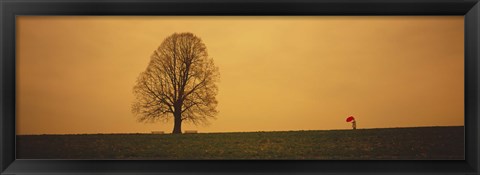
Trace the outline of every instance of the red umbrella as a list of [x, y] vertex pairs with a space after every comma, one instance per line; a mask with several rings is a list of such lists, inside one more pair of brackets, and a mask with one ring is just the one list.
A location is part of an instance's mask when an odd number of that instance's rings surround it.
[[346, 120], [346, 122], [350, 122], [354, 120], [355, 120], [353, 116], [349, 116]]

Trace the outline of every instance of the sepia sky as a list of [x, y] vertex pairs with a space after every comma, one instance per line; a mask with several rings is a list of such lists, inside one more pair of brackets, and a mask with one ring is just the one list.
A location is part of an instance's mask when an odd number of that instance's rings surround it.
[[130, 110], [134, 100], [133, 87], [138, 76], [147, 66], [150, 56], [166, 37], [176, 32], [192, 32], [203, 40], [220, 71], [219, 92], [217, 96], [219, 113], [216, 120], [210, 120], [210, 125], [200, 125], [184, 124], [182, 129], [206, 132], [351, 129], [351, 125], [344, 120], [350, 115], [356, 116], [358, 128], [410, 127], [419, 126], [464, 126], [464, 29], [463, 16], [368, 16], [269, 17], [88, 17], [51, 17], [22, 16], [17, 18], [17, 134], [135, 133], [158, 131], [172, 132], [173, 123], [139, 123]]

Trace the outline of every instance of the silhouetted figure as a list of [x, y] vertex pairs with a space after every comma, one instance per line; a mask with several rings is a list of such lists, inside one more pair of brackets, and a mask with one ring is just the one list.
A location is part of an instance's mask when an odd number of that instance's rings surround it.
[[356, 122], [354, 117], [353, 116], [349, 116], [348, 118], [347, 116], [346, 122], [352, 122], [352, 127], [354, 131], [356, 128]]

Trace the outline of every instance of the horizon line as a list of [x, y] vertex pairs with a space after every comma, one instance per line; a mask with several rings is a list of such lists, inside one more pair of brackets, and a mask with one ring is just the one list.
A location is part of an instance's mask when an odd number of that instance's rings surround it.
[[[155, 131], [150, 131], [152, 132], [141, 132], [121, 133], [122, 132], [114, 133], [84, 133], [62, 134], [16, 134], [16, 136], [32, 136], [51, 135], [122, 135], [139, 134], [160, 135], [166, 135], [173, 134], [170, 132], [165, 132], [162, 134], [157, 134], [151, 133]], [[198, 132], [198, 129], [196, 134], [209, 134], [230, 133], [244, 133], [265, 132], [285, 132], [306, 131], [332, 131], [349, 130], [353, 130], [351, 129], [325, 129], [321, 130], [274, 130], [264, 131], [266, 130], [260, 131], [262, 130], [254, 131], [247, 131], [215, 132]], [[391, 127], [379, 128], [375, 127], [367, 128], [357, 128], [356, 130], [378, 129], [391, 129], [412, 128], [420, 128], [441, 127], [465, 127], [465, 125], [430, 125], [426, 126], [417, 126], [395, 127]], [[187, 134], [189, 133], [185, 133], [186, 129], [182, 134]]]

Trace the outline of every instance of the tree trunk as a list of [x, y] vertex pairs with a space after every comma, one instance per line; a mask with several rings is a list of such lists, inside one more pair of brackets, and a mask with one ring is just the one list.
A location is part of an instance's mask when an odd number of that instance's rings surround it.
[[181, 126], [182, 122], [181, 117], [181, 113], [177, 112], [174, 115], [174, 127], [172, 133], [175, 134], [180, 134], [182, 133]]

